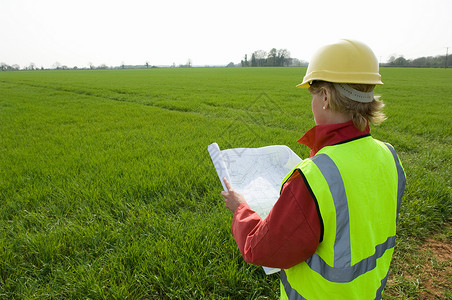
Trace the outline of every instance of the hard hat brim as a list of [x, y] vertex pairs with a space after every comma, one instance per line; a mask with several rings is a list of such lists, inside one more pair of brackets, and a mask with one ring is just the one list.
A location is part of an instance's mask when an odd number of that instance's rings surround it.
[[303, 78], [303, 82], [295, 86], [298, 88], [309, 88], [313, 81], [318, 80], [330, 82], [335, 83], [362, 84], [379, 85], [383, 85], [383, 82], [381, 80], [381, 75], [378, 73], [346, 73], [326, 71], [321, 71], [319, 72], [313, 72], [308, 74]]
[[301, 83], [297, 85], [296, 84], [296, 88], [309, 88], [311, 83], [313, 82], [303, 82]]

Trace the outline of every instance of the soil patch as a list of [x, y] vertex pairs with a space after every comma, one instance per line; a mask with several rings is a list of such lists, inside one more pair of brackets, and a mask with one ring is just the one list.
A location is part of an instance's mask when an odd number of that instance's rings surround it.
[[439, 241], [429, 238], [419, 251], [428, 259], [423, 265], [421, 281], [425, 289], [420, 294], [420, 299], [445, 299], [451, 296], [452, 292], [451, 289], [452, 281], [452, 244], [447, 241]]

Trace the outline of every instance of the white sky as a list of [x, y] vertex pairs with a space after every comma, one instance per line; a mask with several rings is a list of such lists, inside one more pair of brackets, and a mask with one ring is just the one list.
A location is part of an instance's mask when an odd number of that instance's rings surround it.
[[445, 55], [447, 46], [452, 54], [452, 0], [377, 0], [373, 1], [359, 0], [297, 0], [250, 1], [244, 0], [210, 1], [206, 0], [122, 0], [0, 0], [0, 62], [19, 65], [23, 67], [33, 63], [38, 67], [52, 67], [56, 62], [69, 66], [88, 67], [90, 62], [95, 65], [143, 64], [148, 61], [153, 65], [185, 64], [190, 57], [194, 65], [225, 65], [230, 62], [239, 63], [244, 56], [258, 50], [268, 51], [272, 48], [289, 50], [292, 57], [308, 61], [315, 50], [325, 44], [341, 38], [358, 39], [368, 44], [383, 63], [392, 55], [403, 55], [406, 59], [427, 56]]

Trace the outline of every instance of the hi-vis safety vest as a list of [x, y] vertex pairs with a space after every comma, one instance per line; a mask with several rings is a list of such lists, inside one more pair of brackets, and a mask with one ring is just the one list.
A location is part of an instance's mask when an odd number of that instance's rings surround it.
[[[323, 224], [323, 238], [313, 256], [298, 265], [281, 271], [281, 299], [380, 299], [386, 281], [395, 243], [396, 223], [406, 180], [404, 171], [392, 146], [376, 140], [370, 136], [366, 136], [337, 145], [324, 147], [312, 158], [303, 160], [294, 170], [300, 173], [318, 206]], [[283, 185], [292, 174], [290, 172], [283, 181]]]

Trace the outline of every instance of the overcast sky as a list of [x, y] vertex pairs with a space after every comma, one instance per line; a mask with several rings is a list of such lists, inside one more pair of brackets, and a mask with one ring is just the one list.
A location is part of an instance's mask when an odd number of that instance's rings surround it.
[[326, 43], [342, 38], [360, 39], [373, 49], [378, 59], [385, 63], [391, 55], [402, 55], [407, 59], [425, 56], [445, 55], [447, 46], [452, 53], [452, 0], [380, 0], [376, 1], [354, 0], [306, 0], [291, 1], [281, 0], [265, 1], [229, 0], [225, 1], [191, 0], [121, 0], [0, 0], [0, 62], [19, 65], [25, 67], [33, 63], [38, 67], [52, 67], [56, 62], [69, 67], [87, 67], [90, 63], [97, 65], [143, 64], [147, 61], [153, 65], [185, 64], [189, 58], [194, 65], [225, 65], [230, 62], [240, 63], [245, 54], [249, 55], [256, 50], [288, 49], [292, 57], [308, 61], [315, 50]]

